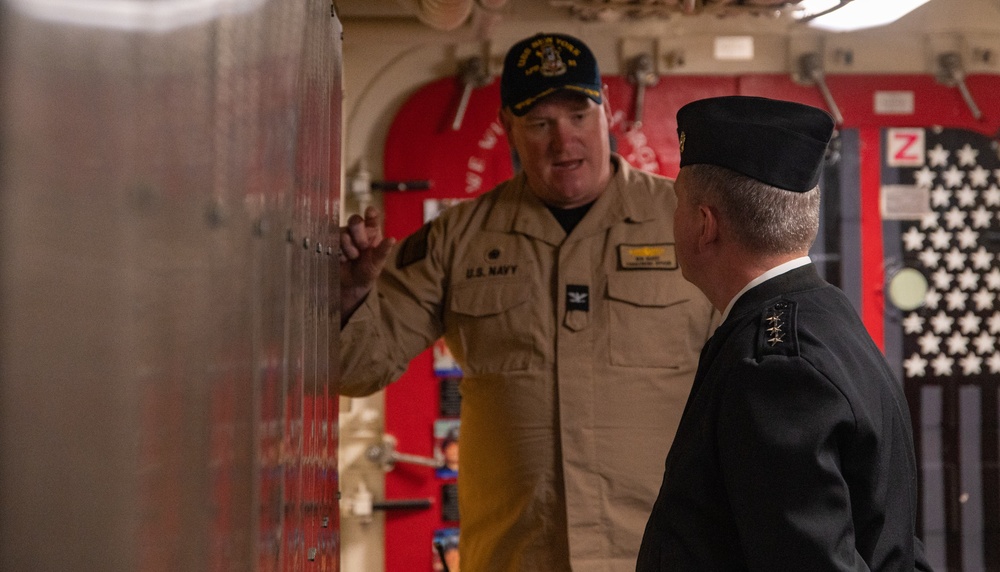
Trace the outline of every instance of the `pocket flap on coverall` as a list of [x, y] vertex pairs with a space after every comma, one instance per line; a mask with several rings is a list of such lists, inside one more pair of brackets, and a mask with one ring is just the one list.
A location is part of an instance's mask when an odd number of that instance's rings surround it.
[[451, 299], [450, 307], [453, 312], [474, 317], [496, 315], [521, 304], [528, 300], [530, 296], [530, 285], [524, 281], [507, 281], [503, 282], [494, 282], [463, 286], [454, 289]]
[[686, 296], [670, 290], [668, 285], [669, 281], [663, 275], [663, 271], [647, 271], [631, 275], [619, 273], [608, 275], [608, 298], [629, 303], [636, 306], [657, 307], [665, 307], [688, 301]]

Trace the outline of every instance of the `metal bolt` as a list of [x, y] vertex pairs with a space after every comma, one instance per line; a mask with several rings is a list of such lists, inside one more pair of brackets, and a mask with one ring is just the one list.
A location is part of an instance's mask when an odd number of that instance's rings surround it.
[[212, 203], [208, 208], [205, 215], [206, 221], [209, 226], [215, 228], [220, 226], [224, 223], [225, 217], [224, 209], [221, 203], [217, 200], [212, 202]]
[[255, 221], [254, 222], [252, 231], [254, 236], [258, 237], [262, 237], [268, 232], [269, 228], [269, 224], [264, 218], [260, 218]]

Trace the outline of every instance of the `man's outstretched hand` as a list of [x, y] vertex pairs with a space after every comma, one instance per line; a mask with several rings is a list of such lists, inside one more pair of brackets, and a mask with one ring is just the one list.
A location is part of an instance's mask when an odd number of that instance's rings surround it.
[[384, 237], [382, 227], [383, 217], [381, 211], [370, 206], [365, 209], [364, 216], [354, 214], [350, 216], [345, 227], [341, 227], [339, 256], [340, 262], [341, 320], [342, 326], [354, 311], [359, 307], [372, 288], [383, 268], [390, 252], [396, 242], [394, 238]]

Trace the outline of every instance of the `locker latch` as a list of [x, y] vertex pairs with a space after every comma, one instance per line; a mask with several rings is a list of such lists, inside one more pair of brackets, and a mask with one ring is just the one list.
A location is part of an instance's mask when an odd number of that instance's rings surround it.
[[396, 463], [406, 463], [437, 468], [444, 465], [444, 457], [436, 453], [434, 457], [427, 457], [396, 451], [397, 441], [393, 435], [384, 434], [381, 443], [370, 445], [366, 451], [366, 458], [380, 465], [384, 471], [388, 472], [394, 469]]

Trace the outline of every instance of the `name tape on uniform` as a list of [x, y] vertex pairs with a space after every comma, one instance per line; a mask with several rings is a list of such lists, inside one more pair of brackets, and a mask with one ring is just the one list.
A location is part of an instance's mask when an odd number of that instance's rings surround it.
[[673, 270], [678, 268], [674, 244], [665, 243], [663, 244], [641, 245], [630, 245], [624, 244], [618, 246], [620, 267], [624, 269], [654, 269]]

